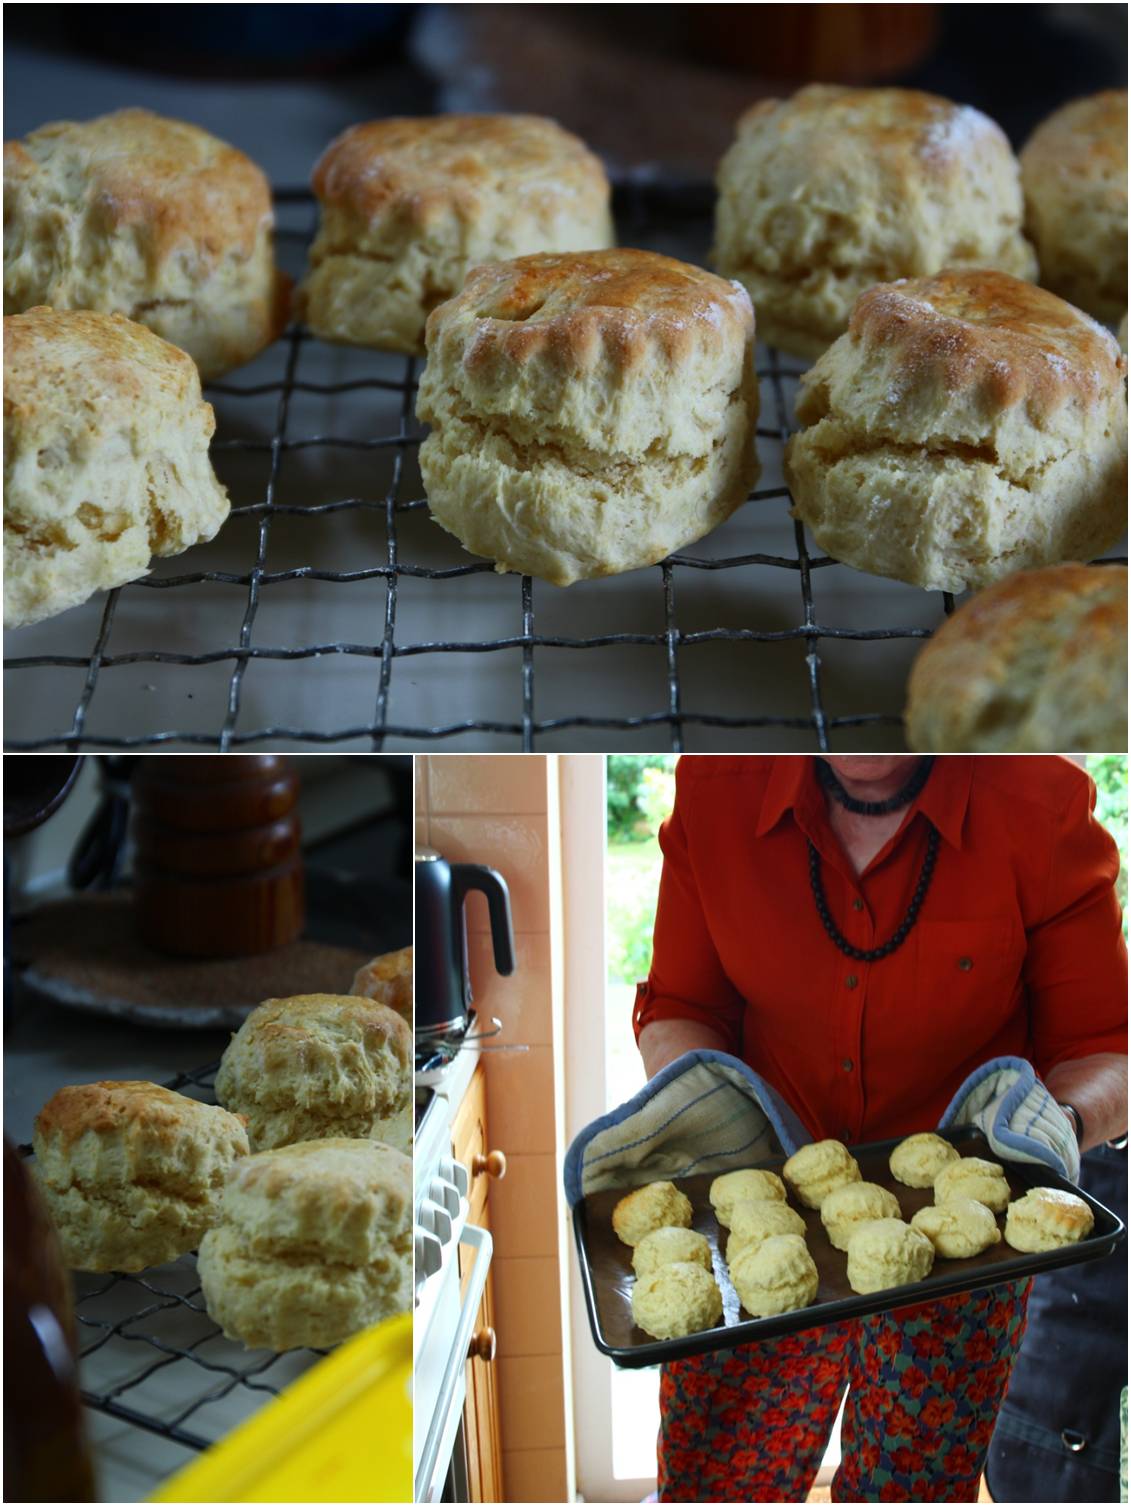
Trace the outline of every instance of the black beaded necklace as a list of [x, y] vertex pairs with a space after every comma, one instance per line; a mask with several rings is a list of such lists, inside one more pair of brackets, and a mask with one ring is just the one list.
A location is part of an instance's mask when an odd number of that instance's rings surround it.
[[923, 757], [910, 780], [892, 796], [883, 801], [871, 802], [856, 799], [844, 788], [831, 767], [824, 759], [819, 758], [815, 760], [818, 779], [824, 788], [839, 804], [852, 813], [867, 816], [877, 816], [892, 813], [910, 804], [923, 789], [931, 772], [934, 761], [934, 757]]
[[[938, 853], [939, 834], [936, 828], [929, 824], [926, 854], [912, 899], [903, 921], [886, 943], [870, 950], [860, 949], [849, 943], [838, 928], [829, 911], [821, 877], [821, 858], [812, 841], [808, 842], [809, 875], [816, 908], [827, 934], [841, 952], [857, 961], [873, 962], [890, 955], [900, 947], [915, 924], [930, 885]], [[894, 796], [883, 802], [857, 801], [844, 789], [830, 767], [821, 759], [816, 760], [818, 776], [825, 788], [848, 810], [865, 815], [888, 814], [911, 803], [923, 789], [934, 761], [926, 757], [910, 781]]]

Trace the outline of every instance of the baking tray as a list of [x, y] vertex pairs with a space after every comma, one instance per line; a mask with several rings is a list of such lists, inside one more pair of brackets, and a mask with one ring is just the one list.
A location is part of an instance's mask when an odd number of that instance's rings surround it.
[[[802, 1310], [757, 1319], [746, 1316], [726, 1271], [726, 1233], [717, 1223], [707, 1195], [716, 1172], [676, 1180], [693, 1204], [693, 1228], [707, 1237], [724, 1307], [722, 1325], [680, 1339], [656, 1341], [634, 1325], [631, 1313], [632, 1251], [612, 1233], [612, 1210], [629, 1187], [589, 1194], [573, 1211], [574, 1231], [591, 1329], [596, 1347], [624, 1368], [638, 1368], [739, 1346], [785, 1334], [914, 1305], [953, 1294], [1033, 1276], [1043, 1271], [1110, 1255], [1125, 1236], [1124, 1222], [1082, 1189], [1042, 1166], [999, 1161], [978, 1129], [962, 1128], [938, 1132], [967, 1154], [1002, 1163], [1014, 1199], [1033, 1186], [1057, 1187], [1081, 1197], [1092, 1209], [1096, 1224], [1091, 1237], [1074, 1245], [1038, 1254], [1019, 1253], [1003, 1242], [975, 1258], [937, 1261], [930, 1276], [920, 1282], [860, 1296], [847, 1285], [845, 1254], [831, 1247], [817, 1212], [792, 1204], [805, 1220], [807, 1244], [819, 1270], [817, 1301]], [[904, 1187], [889, 1174], [889, 1152], [906, 1137], [902, 1136], [850, 1148], [865, 1178], [895, 1193], [906, 1219], [933, 1201], [933, 1190]], [[779, 1172], [787, 1157], [779, 1156], [754, 1163], [761, 1168]], [[1004, 1231], [1004, 1213], [997, 1224]]]

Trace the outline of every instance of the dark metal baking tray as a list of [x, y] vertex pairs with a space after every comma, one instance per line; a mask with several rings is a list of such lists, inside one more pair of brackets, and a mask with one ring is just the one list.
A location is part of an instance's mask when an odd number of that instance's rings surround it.
[[[1089, 1239], [1052, 1251], [1029, 1255], [1014, 1250], [1003, 1241], [977, 1257], [959, 1260], [937, 1259], [931, 1274], [923, 1281], [866, 1295], [854, 1293], [846, 1279], [846, 1255], [830, 1245], [817, 1211], [797, 1207], [807, 1224], [806, 1239], [820, 1276], [816, 1301], [804, 1309], [772, 1317], [752, 1318], [745, 1314], [726, 1271], [726, 1233], [716, 1222], [708, 1197], [713, 1173], [676, 1180], [693, 1204], [693, 1227], [710, 1241], [715, 1276], [723, 1296], [723, 1324], [679, 1339], [656, 1341], [634, 1325], [631, 1312], [632, 1251], [612, 1233], [612, 1209], [627, 1187], [589, 1195], [573, 1209], [574, 1231], [591, 1330], [597, 1348], [624, 1368], [640, 1368], [906, 1306], [1031, 1276], [1050, 1269], [1110, 1255], [1125, 1236], [1124, 1222], [1085, 1191], [1041, 1165], [1001, 1161], [1014, 1199], [1033, 1186], [1057, 1187], [1081, 1197], [1095, 1213], [1095, 1227]], [[892, 1179], [888, 1165], [889, 1153], [905, 1136], [850, 1148], [865, 1178], [894, 1192], [906, 1219], [933, 1201], [933, 1190], [908, 1188]], [[970, 1127], [939, 1132], [967, 1154], [997, 1161], [980, 1131]], [[778, 1172], [787, 1158], [781, 1155], [754, 1163], [761, 1168]], [[997, 1222], [1004, 1231], [1004, 1213]]]

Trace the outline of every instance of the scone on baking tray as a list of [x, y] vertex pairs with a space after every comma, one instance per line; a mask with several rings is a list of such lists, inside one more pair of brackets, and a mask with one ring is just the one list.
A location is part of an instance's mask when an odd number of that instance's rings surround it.
[[1021, 1197], [1010, 1203], [1007, 1209], [1004, 1235], [1006, 1243], [1018, 1251], [1027, 1252], [1048, 1251], [1078, 1242], [1090, 1234], [1094, 1226], [1094, 1213], [1082, 1198], [1060, 1189], [1033, 1186]]
[[978, 1157], [962, 1157], [944, 1166], [936, 1176], [934, 1184], [935, 1204], [940, 1205], [949, 1201], [951, 1197], [969, 1198], [982, 1203], [995, 1214], [1005, 1210], [1010, 1198], [1010, 1189], [1004, 1170], [1000, 1164]]
[[349, 128], [329, 146], [315, 168], [312, 185], [321, 209], [321, 225], [310, 252], [310, 268], [298, 299], [309, 328], [321, 338], [413, 354], [423, 354], [425, 321], [433, 307], [460, 292], [470, 268], [480, 263], [543, 251], [593, 250], [613, 245], [609, 184], [600, 161], [574, 136], [549, 119], [527, 115], [452, 115], [376, 120]]
[[699, 1264], [709, 1272], [713, 1269], [711, 1249], [706, 1237], [693, 1229], [676, 1226], [666, 1226], [650, 1231], [633, 1247], [632, 1266], [637, 1277], [647, 1276], [663, 1265], [678, 1262]]
[[761, 1243], [744, 1245], [730, 1260], [728, 1268], [731, 1281], [746, 1311], [755, 1317], [765, 1317], [796, 1310], [809, 1305], [817, 1295], [819, 1280], [817, 1268], [802, 1236], [795, 1234], [770, 1236]]
[[298, 1142], [329, 1138], [372, 1139], [408, 1152], [412, 1134], [412, 1033], [400, 1015], [377, 1001], [362, 997], [315, 994], [268, 1000], [252, 1011], [225, 1050], [216, 1080], [216, 1097], [227, 1107], [245, 1116], [252, 1150], [260, 1151]]
[[669, 1339], [685, 1336], [716, 1325], [722, 1317], [722, 1295], [714, 1276], [700, 1264], [691, 1262], [675, 1262], [662, 1264], [634, 1283], [631, 1298], [632, 1315], [637, 1325], [654, 1338]]
[[959, 1159], [959, 1153], [949, 1141], [932, 1132], [918, 1132], [902, 1140], [891, 1152], [889, 1166], [892, 1176], [902, 1184], [916, 1188], [932, 1187], [939, 1171], [950, 1162]]
[[753, 1201], [770, 1201], [785, 1203], [786, 1190], [781, 1178], [774, 1173], [758, 1169], [740, 1169], [717, 1176], [710, 1185], [709, 1200], [722, 1227], [730, 1227], [734, 1210], [740, 1204]]
[[287, 285], [274, 268], [272, 191], [263, 173], [244, 154], [196, 126], [138, 109], [125, 109], [85, 122], [51, 123], [4, 147], [4, 313], [19, 313], [38, 305], [124, 314], [190, 353], [207, 381], [250, 359], [277, 336], [286, 320]]
[[614, 1231], [623, 1244], [635, 1246], [648, 1234], [655, 1230], [667, 1227], [689, 1228], [692, 1222], [693, 1210], [689, 1199], [670, 1182], [665, 1180], [640, 1186], [620, 1199], [614, 1207], [612, 1221]]
[[1019, 154], [1026, 207], [1026, 228], [1038, 255], [1041, 284], [1097, 318], [1113, 324], [1125, 314], [1127, 305], [1127, 246], [1128, 224], [1127, 175], [1128, 106], [1126, 90], [1108, 90], [1065, 104], [1038, 126]]
[[838, 1188], [862, 1180], [859, 1165], [841, 1141], [826, 1139], [803, 1146], [786, 1161], [782, 1169], [782, 1177], [789, 1190], [804, 1207], [819, 1209], [824, 1198]]
[[284, 1349], [331, 1346], [385, 1317], [408, 1310], [412, 1298], [411, 1159], [390, 1147], [370, 1140], [339, 1138], [294, 1144], [247, 1157], [227, 1186], [218, 1223], [202, 1240], [197, 1264], [208, 1313], [227, 1335], [249, 1348]]
[[432, 517], [473, 553], [495, 560], [497, 569], [531, 574], [559, 586], [647, 566], [710, 532], [745, 500], [758, 472], [754, 438], [759, 398], [754, 369], [754, 315], [746, 290], [695, 267], [649, 251], [621, 250], [530, 256], [473, 269], [461, 293], [432, 312], [427, 324], [427, 364], [420, 383], [416, 412], [433, 429], [420, 448], [420, 465]]
[[1128, 572], [1126, 566], [1065, 564], [1021, 572], [978, 592], [946, 619], [917, 655], [909, 678], [905, 721], [908, 746], [917, 751], [939, 753], [1101, 751], [1127, 746], [1127, 694]]
[[847, 1280], [852, 1289], [861, 1295], [921, 1280], [931, 1272], [936, 1252], [931, 1240], [917, 1228], [894, 1218], [884, 1218], [860, 1224], [849, 1238], [847, 1250]]
[[801, 429], [786, 445], [785, 468], [796, 510], [822, 548], [843, 564], [926, 588], [957, 592], [990, 584], [1016, 571], [1057, 562], [1091, 560], [1120, 540], [1127, 523], [1127, 448], [1126, 363], [1114, 338], [1086, 315], [1044, 290], [995, 270], [946, 271], [935, 276], [873, 286], [858, 299], [844, 333], [802, 378], [796, 407]]
[[744, 1246], [761, 1244], [767, 1239], [777, 1235], [794, 1234], [805, 1236], [807, 1226], [802, 1216], [785, 1202], [766, 1200], [737, 1202], [731, 1209], [727, 1246], [727, 1256], [731, 1261]]
[[359, 969], [352, 982], [350, 993], [370, 998], [393, 1009], [411, 1027], [413, 1023], [413, 948], [409, 946], [394, 952], [380, 955]]
[[902, 1213], [898, 1199], [887, 1189], [873, 1183], [862, 1181], [849, 1183], [830, 1192], [822, 1201], [820, 1207], [820, 1218], [832, 1246], [839, 1250], [847, 1250], [850, 1236], [862, 1222], [879, 1219], [902, 1219]]
[[1021, 231], [1023, 208], [1018, 166], [1004, 133], [980, 111], [906, 88], [856, 89], [814, 84], [785, 100], [762, 100], [740, 119], [736, 139], [719, 165], [714, 262], [722, 274], [739, 279], [752, 295], [762, 340], [794, 355], [816, 358], [845, 330], [856, 297], [875, 283], [932, 274], [946, 267], [973, 266], [997, 268], [1026, 279], [1036, 276], [1036, 258]]
[[212, 469], [207, 448], [215, 427], [212, 409], [202, 398], [198, 372], [189, 356], [140, 325], [115, 314], [35, 308], [4, 318], [4, 623], [9, 628], [39, 621], [147, 573], [152, 555], [171, 556], [215, 535], [231, 510], [228, 498]]
[[986, 1205], [969, 1197], [951, 1196], [946, 1202], [921, 1208], [910, 1218], [911, 1227], [926, 1235], [931, 1241], [938, 1256], [947, 1259], [971, 1258], [998, 1244], [1002, 1237], [993, 1213]]
[[220, 1197], [233, 1170], [249, 1153], [243, 1120], [224, 1109], [201, 1103], [147, 1081], [103, 1081], [63, 1087], [40, 1109], [34, 1128], [35, 1174], [59, 1234], [66, 1263], [77, 1270], [133, 1272], [164, 1263], [195, 1248], [219, 1215]]

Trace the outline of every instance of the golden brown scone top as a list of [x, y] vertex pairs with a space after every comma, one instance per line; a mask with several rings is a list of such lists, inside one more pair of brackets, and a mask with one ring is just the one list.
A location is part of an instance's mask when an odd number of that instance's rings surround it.
[[53, 173], [62, 179], [69, 207], [76, 207], [80, 199], [97, 224], [110, 233], [123, 226], [139, 226], [145, 231], [149, 256], [158, 263], [188, 239], [203, 254], [217, 259], [233, 250], [243, 257], [252, 256], [261, 226], [272, 214], [270, 187], [264, 174], [246, 155], [194, 125], [131, 107], [84, 122], [61, 121], [43, 125], [23, 140], [4, 144], [4, 171], [6, 185]]
[[80, 310], [58, 310], [39, 305], [19, 314], [4, 316], [4, 418], [33, 421], [42, 399], [58, 398], [68, 384], [77, 380], [88, 399], [97, 388], [103, 396], [111, 392], [121, 401], [151, 405], [159, 388], [172, 398], [195, 398], [206, 411], [204, 423], [206, 437], [214, 433], [215, 423], [211, 406], [200, 401], [200, 377], [191, 356], [124, 315]]
[[393, 1009], [411, 1026], [413, 1022], [413, 947], [409, 947], [375, 957], [356, 972], [351, 988], [351, 993], [373, 999]]
[[1024, 404], [1033, 418], [1050, 413], [1071, 399], [1088, 405], [1111, 393], [1127, 369], [1115, 339], [1095, 321], [1048, 291], [994, 269], [945, 270], [934, 276], [875, 285], [859, 297], [850, 316], [849, 332], [856, 340], [881, 348], [905, 394], [924, 385], [947, 394], [974, 388], [987, 407], [996, 411]]
[[948, 658], [963, 645], [971, 645], [983, 662], [998, 664], [1003, 675], [1007, 675], [1015, 658], [1023, 652], [1031, 654], [1036, 644], [1045, 644], [1046, 653], [1062, 664], [1080, 661], [1080, 671], [1091, 674], [1110, 661], [1110, 653], [1126, 643], [1128, 617], [1128, 572], [1126, 566], [1067, 563], [1017, 573], [974, 594], [941, 626], [921, 652], [912, 671], [912, 688], [917, 698], [930, 697], [935, 663], [950, 681], [954, 672]]
[[221, 1115], [242, 1125], [247, 1122], [243, 1117], [203, 1104], [151, 1082], [135, 1080], [105, 1081], [66, 1086], [58, 1090], [41, 1109], [35, 1120], [36, 1135], [45, 1139], [57, 1136], [64, 1146], [72, 1144], [89, 1131], [100, 1135], [116, 1133], [141, 1124], [158, 1137], [164, 1131], [176, 1136], [197, 1117], [216, 1125]]
[[601, 204], [608, 200], [609, 188], [601, 161], [576, 137], [548, 118], [519, 114], [452, 114], [427, 117], [395, 117], [359, 124], [345, 131], [330, 144], [316, 165], [312, 177], [313, 192], [323, 204], [343, 207], [366, 220], [391, 213], [421, 227], [453, 206], [473, 217], [483, 195], [501, 190], [512, 193], [540, 186], [555, 198], [591, 195]]
[[340, 1183], [342, 1188], [375, 1187], [394, 1193], [407, 1210], [411, 1200], [412, 1161], [410, 1157], [379, 1141], [341, 1137], [298, 1142], [250, 1156], [241, 1162], [232, 1177], [233, 1200], [241, 1194], [254, 1191], [269, 1201], [301, 1186], [312, 1176], [320, 1184]]
[[1124, 204], [1127, 196], [1127, 174], [1128, 96], [1126, 90], [1108, 90], [1067, 103], [1038, 126], [1022, 149], [1021, 161], [1027, 176], [1038, 180], [1043, 173], [1068, 174], [1074, 179], [1109, 181], [1113, 191], [1121, 194]]
[[848, 145], [881, 153], [890, 166], [896, 159], [914, 157], [919, 171], [924, 166], [948, 172], [963, 159], [964, 149], [977, 136], [991, 136], [1007, 146], [1005, 135], [990, 118], [971, 107], [922, 91], [897, 88], [866, 88], [813, 84], [802, 88], [786, 100], [766, 99], [754, 104], [739, 120], [739, 132], [772, 122], [783, 135], [794, 132], [805, 138], [806, 152], [816, 151], [815, 167], [823, 158], [838, 159]]
[[457, 333], [466, 344], [462, 362], [469, 372], [499, 364], [520, 367], [533, 360], [548, 360], [564, 369], [590, 370], [602, 355], [625, 371], [659, 354], [674, 364], [688, 354], [740, 345], [753, 336], [754, 316], [749, 296], [741, 286], [692, 265], [649, 251], [622, 248], [568, 253], [543, 253], [473, 268], [460, 294], [429, 315], [427, 334], [429, 348], [445, 333]]
[[302, 1060], [305, 1044], [313, 1037], [325, 1043], [361, 1041], [367, 1051], [378, 1053], [389, 1049], [407, 1074], [412, 1057], [413, 1036], [410, 1027], [398, 1013], [382, 1003], [364, 996], [314, 994], [264, 1001], [252, 1012], [243, 1028], [248, 1045], [253, 1044], [262, 1071], [268, 1079], [275, 1070], [289, 1072]]

